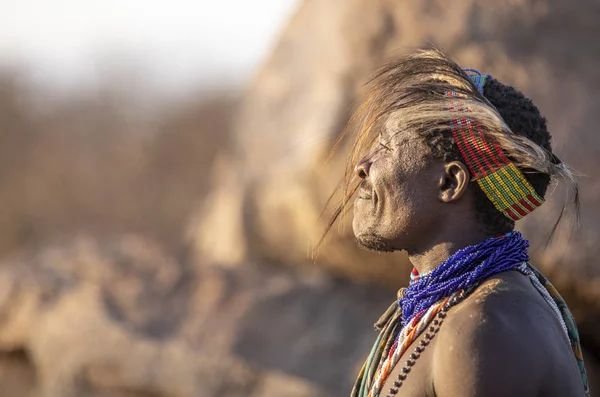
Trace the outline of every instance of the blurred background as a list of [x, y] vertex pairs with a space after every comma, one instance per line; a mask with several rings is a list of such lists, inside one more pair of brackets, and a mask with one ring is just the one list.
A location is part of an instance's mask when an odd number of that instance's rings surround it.
[[225, 0], [215, 3], [187, 1], [0, 0], [0, 335], [0, 397], [79, 397], [346, 396], [376, 335], [372, 326], [407, 280], [410, 267], [403, 254], [377, 255], [356, 249], [347, 218], [333, 232], [315, 261], [310, 254], [327, 221], [326, 201], [342, 177], [348, 142], [327, 162], [330, 148], [346, 123], [369, 75], [387, 59], [435, 44], [462, 64], [488, 72], [530, 96], [549, 120], [555, 152], [581, 173], [582, 223], [571, 235], [567, 226], [546, 249], [543, 243], [563, 204], [563, 192], [558, 188], [545, 206], [519, 226], [533, 243], [532, 258], [564, 295], [578, 322], [592, 389], [600, 386], [600, 298], [598, 174], [600, 99], [600, 3], [584, 0], [575, 8], [565, 0], [461, 1], [421, 0]]

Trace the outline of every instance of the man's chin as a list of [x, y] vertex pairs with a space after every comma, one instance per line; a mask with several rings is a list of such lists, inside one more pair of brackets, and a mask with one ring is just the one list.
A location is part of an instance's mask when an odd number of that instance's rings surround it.
[[394, 252], [395, 250], [386, 240], [374, 233], [364, 233], [356, 236], [358, 246], [366, 250], [376, 252], [382, 253], [389, 252]]

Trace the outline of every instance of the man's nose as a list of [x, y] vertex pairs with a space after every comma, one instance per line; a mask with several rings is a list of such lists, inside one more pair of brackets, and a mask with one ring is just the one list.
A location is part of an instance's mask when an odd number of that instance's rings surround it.
[[355, 168], [355, 172], [359, 178], [364, 179], [369, 176], [369, 173], [371, 165], [370, 156], [365, 156], [356, 164]]

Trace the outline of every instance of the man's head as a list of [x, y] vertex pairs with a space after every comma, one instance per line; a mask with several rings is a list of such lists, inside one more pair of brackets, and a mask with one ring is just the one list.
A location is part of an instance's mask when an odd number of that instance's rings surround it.
[[497, 208], [474, 180], [480, 177], [472, 172], [456, 142], [451, 126], [458, 116], [450, 111], [453, 99], [447, 93], [453, 92], [464, 105], [471, 123], [477, 126], [487, 141], [500, 147], [503, 153], [519, 170], [538, 196], [543, 198], [553, 176], [564, 176], [569, 170], [551, 153], [550, 136], [546, 128], [546, 122], [532, 102], [515, 89], [494, 79], [486, 80], [481, 94], [461, 68], [438, 52], [424, 51], [390, 64], [379, 71], [369, 85], [369, 94], [353, 119], [361, 124], [350, 162], [353, 169], [354, 180], [349, 179], [347, 192], [352, 193], [351, 183], [358, 183], [358, 193], [354, 203], [353, 229], [360, 246], [379, 251], [390, 251], [416, 248], [424, 236], [435, 234], [445, 225], [468, 224], [490, 237], [512, 231], [515, 223]]

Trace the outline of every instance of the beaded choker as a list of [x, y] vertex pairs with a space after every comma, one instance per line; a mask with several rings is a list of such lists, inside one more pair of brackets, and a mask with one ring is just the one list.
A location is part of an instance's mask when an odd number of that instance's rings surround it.
[[[456, 92], [448, 91], [447, 96], [455, 98], [451, 103], [449, 110], [457, 114], [451, 125], [453, 137], [464, 160], [469, 168], [472, 178], [477, 181], [479, 185], [498, 211], [514, 221], [519, 220], [543, 204], [544, 200], [536, 192], [517, 167], [507, 158], [502, 149], [498, 144], [487, 139], [479, 124], [468, 117], [469, 109], [466, 103], [460, 99]], [[482, 96], [484, 83], [490, 75], [484, 75], [473, 69], [463, 69], [467, 74]]]
[[445, 297], [449, 296], [453, 293], [463, 289], [468, 289], [483, 279], [495, 274], [516, 268], [520, 264], [529, 260], [527, 252], [529, 244], [527, 240], [523, 239], [521, 233], [515, 232], [496, 238], [492, 238], [477, 244], [463, 248], [451, 256], [443, 263], [427, 274], [411, 281], [403, 296], [398, 302], [402, 310], [402, 326], [406, 326], [414, 317]]

